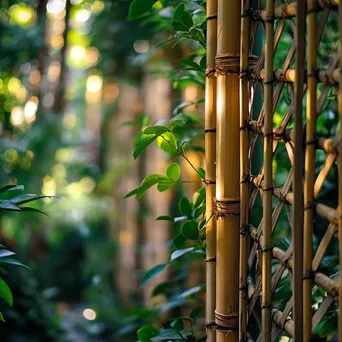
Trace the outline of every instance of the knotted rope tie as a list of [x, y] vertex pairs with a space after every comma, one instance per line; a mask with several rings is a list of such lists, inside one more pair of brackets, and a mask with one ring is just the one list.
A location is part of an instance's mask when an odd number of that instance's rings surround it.
[[237, 313], [232, 313], [228, 315], [222, 314], [215, 311], [215, 316], [216, 330], [219, 330], [225, 332], [229, 332], [237, 330], [239, 326], [239, 314]]
[[223, 199], [219, 200], [215, 199], [213, 201], [213, 213], [216, 217], [217, 218], [224, 217], [239, 216], [240, 214], [240, 200], [235, 200]]
[[241, 74], [240, 73], [240, 54], [238, 53], [229, 53], [229, 54], [218, 56], [215, 59], [216, 71], [216, 75]]

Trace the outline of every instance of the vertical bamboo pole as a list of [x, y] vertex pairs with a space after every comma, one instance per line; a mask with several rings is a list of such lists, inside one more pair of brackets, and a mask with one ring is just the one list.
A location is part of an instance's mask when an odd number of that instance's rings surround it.
[[[294, 339], [296, 342], [303, 341], [303, 161], [304, 157], [303, 148], [303, 99], [304, 85], [305, 63], [305, 26], [306, 22], [305, 9], [305, 1], [298, 1], [297, 6], [297, 17], [295, 37], [296, 39], [296, 67], [295, 98], [294, 128], [295, 130], [294, 145], [294, 159], [293, 190], [294, 194], [292, 232], [292, 239], [294, 248], [293, 253], [294, 266], [293, 271], [293, 290], [294, 308], [293, 312], [294, 328]], [[313, 169], [308, 172], [315, 172]]]
[[240, 209], [239, 168], [239, 61], [240, 39], [240, 0], [218, 0], [218, 44], [216, 60], [217, 88], [217, 177], [215, 210], [217, 217], [217, 250], [216, 305], [215, 318], [217, 333], [216, 337], [218, 342], [238, 341], [239, 311], [239, 213]]
[[264, 182], [263, 205], [263, 234], [262, 247], [263, 251], [262, 264], [262, 341], [271, 341], [271, 324], [272, 286], [272, 275], [271, 271], [272, 255], [272, 185], [273, 135], [273, 79], [274, 27], [274, 22], [273, 18], [274, 12], [274, 0], [268, 0], [266, 8], [267, 15], [266, 28], [265, 61], [265, 67], [264, 96], [265, 100], [264, 135]]
[[[339, 181], [338, 188], [338, 195], [339, 213], [338, 217], [339, 237], [339, 262], [341, 268], [342, 262], [342, 209], [342, 159], [339, 155], [338, 162], [338, 177]], [[340, 79], [338, 91], [338, 107], [340, 127], [339, 134], [339, 150], [342, 151], [342, 98], [342, 70], [340, 66]], [[342, 302], [341, 297], [342, 281], [342, 277], [340, 277], [339, 296], [339, 313], [338, 324], [339, 340], [342, 340]], [[342, 60], [342, 37], [341, 33], [342, 27], [342, 3], [340, 0], [338, 8], [338, 20], [340, 35], [339, 46], [340, 56], [340, 60]]]
[[215, 58], [217, 47], [217, 0], [208, 0], [207, 5], [207, 62], [206, 79], [205, 102], [205, 159], [206, 181], [206, 277], [206, 314], [207, 342], [216, 342], [216, 333], [214, 329], [215, 322], [216, 286], [216, 218], [213, 214], [213, 201], [215, 197], [216, 189], [216, 96]]
[[315, 165], [315, 146], [316, 114], [317, 82], [315, 72], [317, 65], [316, 22], [317, 15], [316, 10], [316, 0], [308, 0], [308, 82], [307, 105], [306, 143], [305, 168], [304, 199], [304, 271], [303, 286], [304, 284], [303, 295], [304, 303], [303, 307], [304, 311], [303, 315], [304, 323], [304, 341], [308, 341], [311, 339], [312, 323], [312, 280], [311, 276], [312, 272], [313, 246], [312, 236], [313, 232], [313, 223], [314, 209], [313, 205], [314, 199]]
[[241, 37], [240, 60], [240, 188], [241, 202], [240, 225], [240, 285], [240, 294], [239, 311], [240, 315], [239, 338], [239, 342], [247, 341], [247, 320], [248, 312], [247, 308], [248, 300], [248, 285], [247, 281], [248, 269], [248, 253], [249, 239], [247, 230], [249, 222], [249, 185], [248, 181], [249, 169], [249, 133], [246, 126], [249, 115], [249, 84], [248, 80], [249, 70], [249, 47], [250, 25], [250, 17], [246, 14], [250, 9], [250, 0], [241, 0]]

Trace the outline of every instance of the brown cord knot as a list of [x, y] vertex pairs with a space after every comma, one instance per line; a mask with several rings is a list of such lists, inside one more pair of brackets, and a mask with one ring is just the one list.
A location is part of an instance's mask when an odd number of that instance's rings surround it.
[[303, 276], [303, 280], [313, 279], [315, 275], [315, 272], [311, 271], [309, 272], [305, 272]]
[[309, 210], [314, 210], [316, 209], [316, 205], [317, 205], [315, 201], [311, 201], [313, 202], [310, 202], [306, 205], [305, 205], [303, 209], [304, 211]]
[[216, 133], [217, 132], [216, 128], [213, 128], [209, 129], [205, 129], [205, 131], [203, 132], [208, 133]]
[[239, 216], [240, 214], [240, 200], [223, 199], [219, 200], [214, 198], [213, 203], [213, 213], [216, 217], [217, 218], [224, 217]]
[[217, 183], [215, 182], [217, 181], [213, 180], [204, 179], [203, 182], [207, 185], [213, 185]]
[[235, 74], [239, 74], [240, 72], [240, 57], [239, 53], [229, 53], [229, 54], [218, 56], [217, 55], [215, 59], [216, 71], [216, 75], [218, 74], [222, 75]]
[[240, 234], [241, 236], [245, 236], [249, 233], [250, 227], [250, 225], [248, 224], [241, 224], [240, 229]]
[[216, 262], [216, 257], [208, 257], [206, 258], [205, 259], [206, 264], [207, 263], [212, 262]]
[[215, 311], [215, 322], [217, 326], [216, 328], [217, 330], [226, 331], [234, 331], [238, 329], [239, 325], [239, 314], [237, 313], [232, 313], [228, 315], [222, 314]]
[[205, 74], [206, 77], [208, 77], [213, 74], [215, 74], [215, 68], [207, 68]]

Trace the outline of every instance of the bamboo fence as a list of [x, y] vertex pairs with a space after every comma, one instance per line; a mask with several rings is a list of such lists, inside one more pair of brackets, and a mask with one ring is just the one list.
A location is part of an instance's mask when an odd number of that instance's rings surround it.
[[[218, 1], [217, 37], [215, 35], [216, 15], [215, 0], [208, 1], [208, 60], [206, 97], [207, 243], [207, 328], [207, 341], [215, 341], [212, 328], [216, 328], [216, 341], [278, 341], [281, 336], [287, 336], [297, 341], [310, 341], [321, 324], [342, 310], [342, 302], [337, 300], [341, 283], [338, 264], [329, 268], [324, 266], [326, 255], [342, 250], [342, 240], [338, 237], [342, 224], [342, 186], [338, 184], [338, 201], [332, 198], [327, 201], [324, 193], [332, 180], [342, 179], [342, 163], [339, 154], [342, 147], [342, 134], [336, 122], [342, 123], [342, 76], [339, 64], [342, 48], [342, 38], [330, 28], [342, 26], [342, 7], [338, 0], [289, 1], [278, 5], [278, 0], [258, 1], [259, 7], [250, 0]], [[263, 105], [256, 120], [252, 115], [257, 84], [262, 84], [264, 91]], [[258, 28], [264, 32], [265, 40], [263, 52], [258, 57], [251, 54], [256, 43]], [[323, 134], [317, 122], [328, 113], [336, 118], [327, 134]], [[216, 93], [217, 125], [215, 128], [215, 79], [213, 75], [213, 53], [218, 37], [215, 64], [217, 88]], [[288, 167], [282, 178], [278, 177], [278, 158], [286, 159]], [[259, 174], [251, 174], [255, 157], [264, 160]], [[277, 295], [286, 279], [288, 298], [284, 303]], [[338, 314], [338, 325], [330, 335], [337, 335], [342, 328], [342, 314]], [[279, 237], [287, 233], [291, 238], [285, 249]], [[263, 142], [263, 155], [256, 156], [258, 140]], [[323, 57], [319, 47], [323, 40], [329, 52]], [[216, 247], [213, 239], [215, 220], [217, 220]], [[318, 288], [322, 294], [320, 300], [314, 299]], [[336, 90], [336, 102], [329, 100]], [[216, 175], [215, 170], [215, 135], [216, 129]], [[262, 217], [256, 216], [262, 205]], [[212, 186], [216, 181], [216, 196]], [[342, 264], [342, 252], [338, 260]], [[319, 241], [314, 237], [321, 234]], [[283, 114], [279, 114], [281, 105]], [[287, 47], [284, 52], [284, 41]]]

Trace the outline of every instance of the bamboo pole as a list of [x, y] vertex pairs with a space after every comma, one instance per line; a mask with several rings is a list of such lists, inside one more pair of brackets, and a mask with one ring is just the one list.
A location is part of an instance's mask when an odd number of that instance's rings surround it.
[[206, 314], [207, 342], [216, 342], [215, 321], [216, 289], [216, 218], [213, 214], [213, 201], [215, 197], [216, 189], [216, 89], [215, 64], [215, 58], [217, 47], [217, 0], [208, 0], [207, 5], [207, 62], [206, 79], [205, 102], [205, 159], [206, 181], [206, 277]]
[[264, 183], [263, 206], [263, 235], [262, 248], [263, 252], [262, 263], [262, 341], [271, 341], [271, 328], [272, 324], [271, 319], [272, 291], [272, 272], [271, 268], [272, 258], [272, 172], [273, 150], [273, 80], [274, 28], [274, 0], [268, 0], [266, 10], [268, 19], [266, 22], [265, 66], [264, 98], [265, 98], [264, 106], [265, 110], [264, 125]]
[[304, 272], [303, 283], [303, 297], [304, 341], [308, 341], [311, 339], [312, 323], [312, 270], [313, 248], [313, 242], [312, 238], [313, 230], [314, 206], [313, 208], [314, 196], [315, 170], [315, 137], [317, 110], [316, 102], [317, 94], [317, 81], [315, 75], [317, 64], [316, 26], [317, 24], [316, 20], [317, 16], [316, 11], [316, 0], [309, 0], [308, 3], [308, 80], [307, 106], [306, 141], [305, 162], [304, 204], [305, 211], [304, 212]]
[[[297, 78], [294, 86], [295, 96], [294, 129], [295, 129], [294, 156], [294, 170], [292, 184], [294, 196], [292, 223], [293, 261], [294, 259], [293, 280], [293, 299], [294, 303], [293, 307], [294, 331], [294, 339], [298, 342], [303, 340], [303, 161], [304, 157], [303, 148], [303, 120], [302, 116], [303, 110], [304, 79], [305, 65], [305, 27], [306, 23], [305, 8], [305, 1], [297, 1], [297, 18], [295, 35], [296, 43], [296, 74]], [[307, 171], [314, 174], [314, 168]]]
[[238, 341], [239, 313], [239, 212], [240, 208], [239, 161], [239, 61], [240, 39], [240, 0], [218, 0], [218, 44], [216, 60], [217, 88], [217, 170], [216, 201], [214, 209], [217, 217], [217, 254], [216, 305], [215, 318], [217, 333], [217, 342], [233, 342]]
[[247, 341], [248, 301], [248, 263], [249, 241], [248, 229], [249, 219], [249, 184], [248, 180], [249, 174], [249, 134], [247, 125], [249, 116], [249, 83], [248, 79], [249, 71], [249, 55], [250, 17], [245, 15], [250, 9], [251, 5], [250, 0], [243, 0], [241, 3], [241, 33], [240, 64], [240, 189], [241, 201], [240, 224], [240, 286], [239, 310], [240, 316], [239, 341]]
[[[341, 156], [338, 160], [338, 178], [339, 182], [338, 187], [338, 202], [339, 206], [338, 213], [338, 218], [339, 236], [342, 237], [342, 160]], [[342, 70], [340, 67], [340, 85], [338, 91], [338, 108], [340, 128], [342, 124], [342, 85], [341, 87], [342, 81]], [[339, 311], [338, 324], [339, 340], [342, 340], [342, 300], [339, 300]], [[339, 29], [341, 33], [342, 30], [342, 2], [340, 2], [339, 5], [338, 19]], [[339, 238], [339, 262], [342, 266], [342, 238]], [[340, 56], [340, 60], [342, 60], [342, 35], [340, 34], [339, 47]], [[342, 148], [342, 130], [341, 127], [338, 134], [339, 136], [339, 145], [340, 151]], [[339, 285], [342, 290], [342, 277], [340, 277]]]

